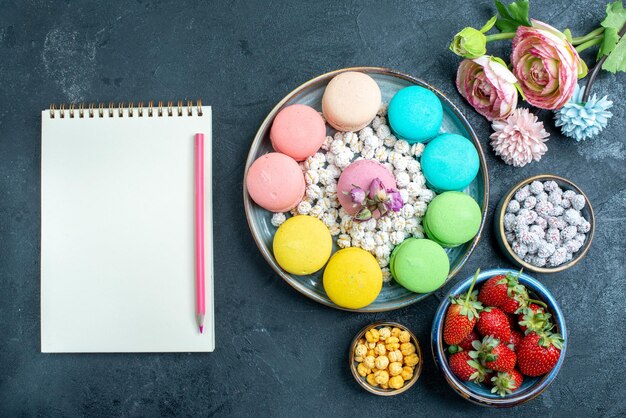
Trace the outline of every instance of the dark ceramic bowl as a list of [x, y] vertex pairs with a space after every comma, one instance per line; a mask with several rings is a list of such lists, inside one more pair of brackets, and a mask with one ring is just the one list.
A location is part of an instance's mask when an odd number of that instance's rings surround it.
[[[446, 380], [456, 393], [475, 404], [492, 407], [512, 407], [528, 401], [541, 394], [555, 379], [564, 361], [567, 347], [567, 332], [563, 315], [556, 301], [550, 292], [540, 283], [529, 275], [522, 273], [519, 277], [519, 282], [525, 286], [533, 298], [545, 302], [555, 324], [555, 332], [562, 334], [564, 341], [560, 357], [556, 365], [550, 372], [543, 376], [533, 378], [524, 376], [523, 384], [518, 390], [504, 397], [491, 393], [489, 386], [462, 381], [453, 374], [449, 367], [448, 362], [447, 348], [443, 340], [443, 326], [446, 313], [451, 304], [449, 299], [450, 295], [458, 295], [468, 291], [474, 276], [469, 277], [455, 285], [442, 301], [435, 315], [431, 335], [431, 345], [435, 363], [442, 372]], [[475, 289], [480, 288], [481, 284], [495, 275], [518, 272], [511, 269], [494, 269], [479, 273]]]
[[[422, 352], [417, 338], [412, 331], [405, 326], [395, 322], [378, 321], [368, 325], [359, 331], [353, 340], [350, 346], [349, 358], [350, 368], [355, 379], [359, 384], [363, 388], [370, 393], [381, 396], [393, 396], [404, 392], [414, 385], [419, 378], [422, 370], [423, 361]], [[415, 366], [413, 376], [401, 389], [384, 389], [379, 387], [375, 387], [369, 384], [365, 378], [359, 375], [357, 371], [358, 363], [355, 359], [355, 350], [359, 340], [365, 337], [366, 332], [373, 328], [381, 328], [387, 326], [392, 328], [396, 327], [407, 331], [411, 337], [411, 342], [415, 345], [417, 354], [419, 361]]]
[[[500, 201], [496, 209], [494, 219], [494, 227], [496, 239], [503, 252], [512, 263], [525, 270], [543, 273], [554, 273], [563, 271], [575, 265], [585, 257], [592, 243], [595, 231], [595, 217], [593, 208], [587, 196], [576, 184], [569, 180], [555, 175], [547, 174], [541, 174], [526, 179], [518, 183], [506, 193]], [[537, 267], [523, 260], [513, 251], [505, 236], [504, 221], [504, 217], [508, 204], [518, 190], [536, 180], [543, 182], [551, 180], [555, 181], [563, 191], [571, 190], [585, 197], [586, 202], [585, 206], [581, 212], [582, 216], [590, 223], [591, 227], [581, 248], [576, 252], [571, 260], [565, 263], [555, 267]]]

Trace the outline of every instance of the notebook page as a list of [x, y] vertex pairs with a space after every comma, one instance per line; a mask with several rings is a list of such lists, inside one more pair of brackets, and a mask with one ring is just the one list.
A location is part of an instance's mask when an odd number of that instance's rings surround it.
[[[145, 109], [143, 117], [108, 116], [89, 118], [50, 117], [49, 111], [42, 112], [42, 152], [41, 307], [41, 352], [129, 352], [212, 351], [214, 347], [211, 175], [211, 107], [203, 107], [203, 116], [195, 115], [148, 117]], [[194, 135], [197, 131], [205, 134], [205, 219], [206, 315], [203, 335], [198, 332], [195, 315], [194, 204]]]

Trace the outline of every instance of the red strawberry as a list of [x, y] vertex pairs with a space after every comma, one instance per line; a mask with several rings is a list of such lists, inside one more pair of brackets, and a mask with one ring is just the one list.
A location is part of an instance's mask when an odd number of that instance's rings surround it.
[[493, 384], [493, 388], [491, 390], [492, 393], [497, 393], [503, 397], [517, 390], [521, 385], [523, 381], [523, 376], [515, 369], [508, 372], [500, 372], [495, 376], [491, 378]]
[[470, 351], [473, 350], [472, 343], [473, 341], [478, 340], [479, 340], [479, 337], [477, 333], [476, 333], [473, 329], [464, 340], [459, 343], [459, 347], [466, 351]]
[[506, 314], [498, 308], [492, 307], [494, 308], [486, 308], [481, 314], [477, 322], [477, 332], [483, 336], [492, 336], [502, 341], [509, 341], [511, 336], [511, 328]]
[[520, 331], [513, 329], [511, 331], [511, 337], [507, 345], [511, 350], [516, 351], [520, 343], [524, 336]]
[[509, 348], [506, 344], [501, 344], [499, 340], [490, 336], [486, 336], [482, 342], [477, 342], [473, 344], [476, 351], [469, 352], [471, 357], [480, 360], [485, 367], [494, 371], [504, 372], [512, 370], [515, 366], [517, 360], [515, 352]]
[[447, 312], [444, 324], [443, 337], [446, 344], [451, 345], [459, 344], [470, 334], [474, 327], [479, 316], [479, 312], [482, 308], [482, 305], [476, 301], [476, 292], [472, 292], [480, 270], [477, 270], [469, 290], [466, 295], [462, 295], [458, 297], [451, 297], [451, 305]]
[[517, 349], [518, 364], [521, 372], [525, 375], [534, 377], [544, 375], [554, 368], [559, 359], [563, 345], [563, 340], [560, 334], [553, 334], [549, 332], [545, 332], [541, 334], [535, 332], [531, 332], [523, 338]]
[[543, 331], [549, 327], [551, 315], [545, 312], [544, 308], [538, 304], [534, 303], [530, 303], [528, 307], [524, 308], [518, 316], [518, 322], [521, 330], [526, 333], [527, 329], [537, 332]]
[[484, 381], [486, 372], [483, 366], [478, 362], [470, 357], [469, 352], [463, 350], [462, 352], [456, 353], [450, 356], [448, 360], [449, 366], [453, 373], [463, 381], [472, 381], [478, 383]]
[[526, 306], [528, 297], [527, 289], [519, 283], [518, 278], [521, 271], [518, 275], [508, 274], [495, 276], [486, 281], [480, 290], [478, 298], [481, 303], [485, 306], [490, 306], [497, 307], [507, 313], [515, 313], [521, 307]]

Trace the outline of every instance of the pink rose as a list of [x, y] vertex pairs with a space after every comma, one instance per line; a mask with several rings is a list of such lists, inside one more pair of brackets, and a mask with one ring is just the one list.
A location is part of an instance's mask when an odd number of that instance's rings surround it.
[[542, 22], [532, 19], [532, 27], [519, 26], [512, 42], [513, 48], [511, 58], [514, 73], [527, 102], [539, 108], [546, 109], [559, 109], [571, 98], [574, 93], [577, 83], [577, 79], [586, 76], [587, 67], [565, 35], [553, 27]]
[[479, 113], [490, 121], [506, 119], [517, 106], [518, 93], [515, 85], [517, 81], [515, 77], [508, 69], [501, 59], [484, 55], [472, 60], [466, 59], [462, 61], [457, 72], [456, 85], [459, 92], [475, 109]]

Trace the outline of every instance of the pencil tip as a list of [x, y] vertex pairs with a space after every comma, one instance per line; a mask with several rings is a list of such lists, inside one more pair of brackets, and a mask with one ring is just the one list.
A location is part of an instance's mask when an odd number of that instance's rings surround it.
[[201, 333], [203, 333], [203, 325], [199, 325], [200, 334]]

